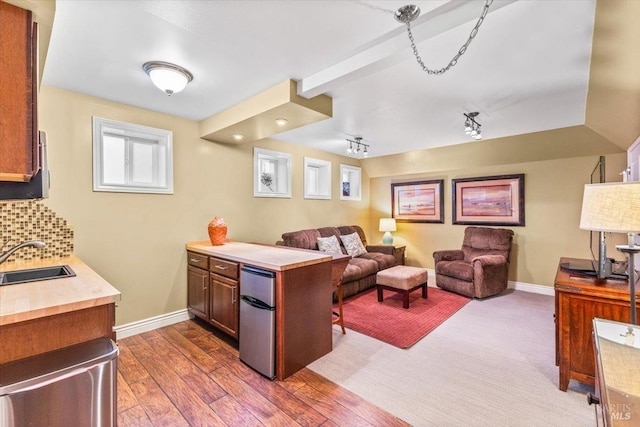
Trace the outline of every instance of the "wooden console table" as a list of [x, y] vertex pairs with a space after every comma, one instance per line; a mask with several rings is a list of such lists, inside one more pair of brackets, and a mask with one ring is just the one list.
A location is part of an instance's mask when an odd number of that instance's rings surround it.
[[[570, 380], [576, 380], [591, 385], [595, 385], [595, 361], [593, 348], [592, 327], [593, 318], [605, 319], [623, 322], [630, 322], [630, 297], [627, 280], [603, 279], [571, 272], [562, 269], [559, 264], [555, 280], [556, 363], [559, 367], [559, 390], [566, 391]], [[560, 258], [560, 264], [570, 263], [589, 262], [585, 260], [569, 258]]]

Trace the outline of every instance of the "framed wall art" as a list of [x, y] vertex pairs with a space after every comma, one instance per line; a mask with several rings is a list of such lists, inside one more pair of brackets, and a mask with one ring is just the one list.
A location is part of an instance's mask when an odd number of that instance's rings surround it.
[[394, 183], [391, 184], [392, 197], [392, 216], [398, 222], [444, 223], [443, 180], [432, 180], [428, 181]]
[[279, 152], [258, 148], [254, 148], [254, 197], [264, 197], [287, 198], [291, 198], [291, 155], [287, 153]]
[[453, 220], [453, 224], [478, 225], [494, 225], [525, 226], [524, 193], [524, 174], [510, 175], [457, 179], [452, 180]]

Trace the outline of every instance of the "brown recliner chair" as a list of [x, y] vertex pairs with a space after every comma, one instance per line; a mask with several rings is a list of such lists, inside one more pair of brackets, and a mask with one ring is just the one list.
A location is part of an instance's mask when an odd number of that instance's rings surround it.
[[433, 253], [435, 263], [436, 285], [440, 288], [473, 298], [482, 298], [498, 294], [507, 289], [508, 271], [513, 234], [513, 230], [485, 227], [466, 227], [461, 250], [449, 250], [437, 251]]

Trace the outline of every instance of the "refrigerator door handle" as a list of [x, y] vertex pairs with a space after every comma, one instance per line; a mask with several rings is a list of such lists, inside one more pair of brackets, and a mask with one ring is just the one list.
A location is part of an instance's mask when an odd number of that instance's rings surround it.
[[241, 295], [240, 299], [249, 305], [258, 309], [273, 311], [275, 310], [275, 307], [272, 307], [260, 300], [246, 295]]

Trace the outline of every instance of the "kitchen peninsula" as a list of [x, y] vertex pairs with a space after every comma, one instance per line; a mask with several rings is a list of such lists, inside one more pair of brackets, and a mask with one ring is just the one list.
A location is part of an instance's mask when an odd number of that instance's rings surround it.
[[0, 271], [9, 271], [63, 265], [68, 265], [75, 272], [76, 276], [0, 286], [0, 341], [3, 345], [0, 354], [0, 364], [77, 344], [97, 338], [106, 337], [115, 339], [113, 328], [115, 321], [115, 302], [120, 299], [120, 292], [78, 258], [74, 256], [44, 259], [6, 263], [0, 266]]
[[[219, 246], [213, 246], [207, 241], [187, 243], [189, 271], [189, 311], [237, 339], [238, 302], [242, 289], [238, 271], [243, 266], [257, 267], [275, 273], [275, 297], [276, 339], [275, 348], [276, 378], [281, 381], [332, 350], [332, 288], [331, 284], [332, 256], [318, 252], [300, 251], [271, 246], [239, 242], [229, 242]], [[230, 312], [232, 319], [221, 326], [221, 320], [228, 317]], [[217, 290], [223, 288], [233, 288], [228, 292]]]

